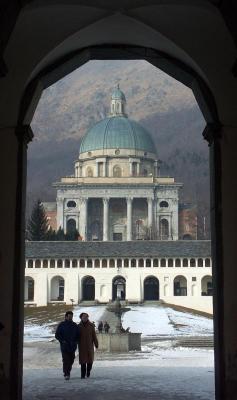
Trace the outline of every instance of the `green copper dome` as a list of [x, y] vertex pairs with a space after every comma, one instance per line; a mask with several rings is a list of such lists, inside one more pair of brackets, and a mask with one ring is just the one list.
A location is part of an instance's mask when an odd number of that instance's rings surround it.
[[119, 85], [113, 90], [112, 96], [111, 94], [111, 99], [114, 100], [121, 100], [126, 101], [126, 99], [124, 93], [120, 90]]
[[80, 147], [80, 153], [96, 150], [105, 149], [125, 149], [140, 150], [147, 152], [156, 153], [155, 147], [154, 143], [147, 130], [138, 123], [124, 116], [111, 116], [100, 121], [89, 130], [83, 138]]

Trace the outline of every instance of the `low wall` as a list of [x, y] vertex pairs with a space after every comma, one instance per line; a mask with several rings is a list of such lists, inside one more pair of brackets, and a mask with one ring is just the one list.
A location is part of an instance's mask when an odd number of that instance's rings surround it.
[[207, 313], [212, 314], [213, 314], [213, 301], [212, 296], [200, 296], [196, 297], [178, 296], [171, 296], [169, 297], [165, 297], [165, 299], [162, 299], [164, 303], [172, 304], [175, 305]]
[[100, 333], [102, 334], [98, 334], [99, 350], [99, 351], [106, 352], [126, 352], [134, 350], [140, 351], [141, 349], [141, 333], [120, 333], [122, 334], [114, 333], [110, 333], [106, 334], [104, 333]]

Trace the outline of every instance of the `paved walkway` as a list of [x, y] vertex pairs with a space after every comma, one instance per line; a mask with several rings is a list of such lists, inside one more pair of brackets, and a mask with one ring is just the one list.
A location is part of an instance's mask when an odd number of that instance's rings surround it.
[[110, 367], [96, 364], [94, 368], [91, 378], [82, 380], [79, 377], [80, 370], [75, 368], [70, 381], [65, 381], [59, 375], [59, 369], [47, 369], [40, 373], [39, 370], [29, 370], [25, 373], [24, 384], [24, 400], [43, 400], [47, 399], [70, 400], [146, 400], [214, 400], [213, 375], [213, 370], [206, 368], [186, 368], [182, 367], [178, 369], [170, 367], [159, 368], [146, 366], [145, 367], [139, 366], [134, 367], [125, 365], [120, 367], [116, 366]]

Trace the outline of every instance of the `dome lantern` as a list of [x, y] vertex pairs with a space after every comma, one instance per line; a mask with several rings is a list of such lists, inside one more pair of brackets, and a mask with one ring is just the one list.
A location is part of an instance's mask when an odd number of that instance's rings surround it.
[[125, 111], [126, 99], [124, 94], [120, 89], [119, 84], [117, 84], [117, 86], [114, 90], [111, 96], [111, 116], [126, 116]]

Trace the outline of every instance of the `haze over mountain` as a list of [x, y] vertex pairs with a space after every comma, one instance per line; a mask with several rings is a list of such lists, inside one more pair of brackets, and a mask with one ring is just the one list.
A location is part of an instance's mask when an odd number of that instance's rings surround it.
[[184, 187], [181, 192], [181, 201], [198, 203], [201, 211], [207, 217], [209, 204], [209, 188], [208, 147], [201, 134], [206, 124], [191, 91], [183, 85], [148, 63], [144, 61], [91, 61], [44, 91], [36, 111], [32, 125], [35, 139], [29, 146], [28, 157], [27, 215], [33, 203], [38, 197], [44, 201], [55, 201], [56, 194], [51, 184], [62, 176], [73, 174], [73, 167], [74, 161], [78, 156], [81, 138], [90, 127], [110, 113], [110, 96], [114, 86], [118, 83], [125, 94], [127, 101], [126, 111], [129, 117], [139, 122], [150, 131], [156, 145], [159, 159], [162, 160], [161, 175], [174, 176], [176, 180], [184, 183]]

